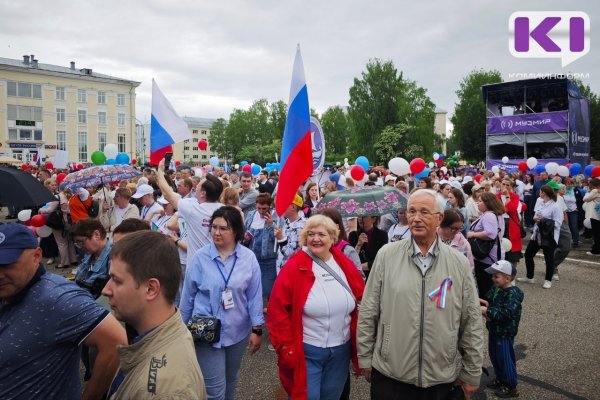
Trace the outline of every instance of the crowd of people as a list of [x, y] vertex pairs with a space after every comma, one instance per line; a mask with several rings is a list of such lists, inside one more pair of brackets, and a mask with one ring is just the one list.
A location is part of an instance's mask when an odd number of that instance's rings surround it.
[[[80, 360], [86, 369], [83, 398], [134, 399], [154, 398], [234, 399], [243, 355], [256, 353], [263, 344], [276, 353], [281, 384], [291, 399], [349, 399], [352, 371], [371, 382], [371, 399], [415, 398], [444, 399], [456, 394], [468, 399], [479, 389], [483, 363], [484, 320], [489, 332], [488, 350], [496, 378], [487, 385], [500, 398], [518, 397], [514, 338], [517, 334], [524, 293], [515, 283], [534, 284], [535, 256], [542, 249], [546, 269], [542, 287], [549, 290], [560, 278], [559, 267], [572, 247], [584, 246], [582, 234], [594, 240], [588, 255], [600, 254], [600, 179], [482, 171], [435, 171], [425, 178], [370, 172], [365, 186], [394, 186], [408, 197], [407, 204], [389, 214], [343, 218], [338, 209], [318, 207], [323, 196], [341, 188], [338, 182], [311, 180], [302, 186], [282, 216], [273, 211], [278, 179], [276, 171], [262, 171], [258, 176], [215, 168], [203, 174], [194, 169], [166, 170], [162, 161], [156, 169], [143, 168], [142, 176], [98, 187], [60, 190], [55, 177], [62, 171], [30, 170], [57, 199], [34, 211], [47, 216], [59, 209], [62, 222], [48, 237], [39, 238], [23, 223], [0, 224], [0, 390], [0, 399], [30, 399], [41, 393], [48, 399], [80, 398], [81, 391], [78, 373]], [[46, 271], [50, 267], [75, 269], [69, 281]], [[271, 342], [263, 343], [265, 325]], [[345, 187], [358, 184], [348, 177]]]

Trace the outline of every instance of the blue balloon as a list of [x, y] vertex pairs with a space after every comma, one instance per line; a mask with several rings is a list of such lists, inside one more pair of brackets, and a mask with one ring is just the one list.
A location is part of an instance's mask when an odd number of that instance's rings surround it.
[[585, 167], [584, 174], [587, 177], [591, 177], [593, 168], [594, 168], [594, 165], [589, 165]]
[[534, 170], [538, 174], [540, 174], [546, 171], [546, 169], [544, 165], [537, 165]]
[[106, 159], [106, 164], [109, 165], [115, 165], [116, 163], [116, 159], [108, 159], [107, 161]]
[[224, 171], [226, 172], [230, 172], [231, 169], [229, 165], [225, 165], [224, 167]]
[[428, 176], [430, 172], [428, 168], [426, 168], [420, 173], [415, 175], [415, 178], [419, 179], [424, 178]]
[[210, 165], [214, 167], [218, 167], [220, 163], [219, 162], [219, 158], [215, 156], [214, 156], [209, 159], [209, 165]]
[[361, 166], [365, 172], [367, 172], [369, 168], [369, 163], [368, 159], [364, 156], [360, 156], [355, 160], [355, 164]]
[[341, 176], [342, 175], [338, 172], [335, 172], [329, 176], [329, 180], [336, 183], [338, 182]]
[[129, 164], [130, 159], [128, 155], [125, 153], [118, 153], [115, 160], [116, 164]]
[[251, 171], [253, 175], [257, 175], [261, 172], [262, 168], [260, 165], [256, 164], [254, 164], [251, 169]]
[[241, 166], [239, 167], [242, 167], [248, 164], [248, 162], [246, 161], [241, 161], [239, 165]]
[[578, 163], [573, 163], [570, 168], [569, 171], [572, 176], [574, 176], [582, 173], [583, 169], [583, 167]]
[[446, 157], [445, 156], [443, 153], [439, 153], [439, 159], [442, 160]]

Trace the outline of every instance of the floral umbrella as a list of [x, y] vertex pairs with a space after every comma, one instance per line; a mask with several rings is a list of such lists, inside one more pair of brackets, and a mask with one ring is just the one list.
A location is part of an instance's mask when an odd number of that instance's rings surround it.
[[394, 187], [364, 186], [366, 187], [357, 187], [345, 190], [330, 192], [319, 202], [317, 209], [334, 208], [338, 210], [344, 218], [350, 217], [367, 216], [379, 216], [394, 212], [401, 208], [406, 208], [407, 202], [407, 196]]
[[71, 173], [67, 175], [60, 185], [60, 189], [70, 189], [72, 192], [81, 187], [86, 188], [123, 180], [139, 176], [141, 173], [129, 164], [114, 164], [112, 165], [102, 165], [94, 166]]

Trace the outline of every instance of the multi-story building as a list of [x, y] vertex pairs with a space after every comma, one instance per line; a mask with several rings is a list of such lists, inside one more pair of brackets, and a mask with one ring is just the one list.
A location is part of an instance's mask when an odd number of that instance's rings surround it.
[[0, 58], [0, 153], [29, 163], [39, 151], [51, 160], [57, 150], [66, 150], [69, 162], [90, 162], [90, 154], [96, 150], [103, 150], [107, 142], [118, 145], [118, 150], [134, 158], [136, 146], [135, 139], [135, 89], [141, 83], [98, 73], [89, 68], [77, 69], [74, 61], [67, 67], [39, 63], [32, 54], [20, 60]]
[[[173, 145], [173, 159], [181, 162], [185, 164], [202, 165], [208, 164], [211, 157], [218, 155], [212, 151], [209, 138], [211, 129], [216, 120], [207, 118], [187, 117], [182, 118], [187, 125], [192, 138]], [[136, 142], [136, 155], [140, 163], [147, 162], [150, 158], [150, 139], [151, 129], [149, 123], [137, 125], [136, 130], [137, 137]], [[197, 142], [204, 140], [209, 144], [205, 150], [200, 150]]]
[[436, 151], [440, 151], [444, 154], [446, 154], [446, 141], [447, 137], [446, 134], [447, 127], [446, 129], [447, 121], [447, 111], [440, 108], [436, 108], [435, 112], [434, 131], [439, 138], [438, 141], [439, 147]]

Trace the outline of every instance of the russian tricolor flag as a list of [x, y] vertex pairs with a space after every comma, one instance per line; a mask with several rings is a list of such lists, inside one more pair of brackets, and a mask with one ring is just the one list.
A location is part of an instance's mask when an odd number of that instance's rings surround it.
[[298, 45], [294, 63], [287, 117], [282, 143], [281, 160], [281, 168], [275, 204], [277, 214], [281, 216], [292, 202], [300, 186], [313, 173], [312, 147], [310, 124], [310, 113], [307, 90], [302, 59], [299, 45]]
[[187, 139], [191, 139], [191, 135], [187, 125], [178, 115], [171, 104], [158, 87], [154, 79], [152, 81], [152, 103], [150, 135], [151, 158], [150, 165], [157, 165], [167, 152], [173, 152], [171, 144], [181, 142]]

